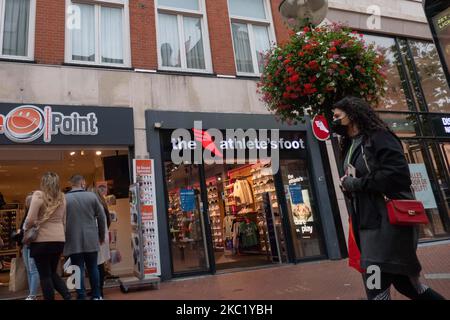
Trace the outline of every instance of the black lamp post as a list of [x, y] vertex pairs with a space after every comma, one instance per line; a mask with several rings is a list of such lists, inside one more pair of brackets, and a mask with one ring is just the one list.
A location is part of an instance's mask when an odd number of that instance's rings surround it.
[[328, 8], [328, 0], [285, 0], [280, 3], [279, 9], [281, 16], [287, 21], [294, 19], [297, 26], [301, 26], [309, 24], [316, 25], [320, 24], [325, 18], [327, 14]]
[[450, 18], [450, 0], [423, 0], [423, 5], [424, 9], [438, 53], [446, 76], [447, 81], [450, 85]]

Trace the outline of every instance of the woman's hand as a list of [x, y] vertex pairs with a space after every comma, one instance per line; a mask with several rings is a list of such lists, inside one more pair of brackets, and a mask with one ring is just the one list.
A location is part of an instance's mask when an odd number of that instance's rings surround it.
[[340, 182], [339, 186], [342, 191], [343, 192], [345, 193], [347, 191], [344, 186], [343, 184], [345, 180], [345, 179], [349, 176], [345, 175], [344, 176], [340, 178]]
[[341, 187], [344, 192], [352, 192], [356, 191], [356, 181], [359, 179], [352, 176], [350, 176], [346, 175], [341, 178]]

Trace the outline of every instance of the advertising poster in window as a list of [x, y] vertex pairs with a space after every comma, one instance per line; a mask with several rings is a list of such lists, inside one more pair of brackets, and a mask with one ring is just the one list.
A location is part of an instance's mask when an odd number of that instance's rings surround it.
[[415, 193], [416, 199], [422, 202], [425, 209], [432, 209], [437, 208], [436, 201], [431, 187], [431, 183], [426, 170], [425, 164], [422, 163], [418, 164], [409, 164], [410, 171], [412, 183], [412, 187]]
[[142, 241], [143, 271], [145, 277], [158, 276], [161, 274], [160, 267], [160, 257], [156, 208], [155, 201], [156, 195], [155, 188], [154, 161], [151, 159], [135, 159], [133, 162], [135, 184], [136, 182], [139, 186], [139, 210], [141, 215]]
[[299, 183], [294, 182], [288, 185], [288, 196], [291, 207], [291, 210], [296, 232], [298, 238], [305, 239], [312, 238], [314, 229], [314, 221], [310, 201], [308, 190], [303, 190]]

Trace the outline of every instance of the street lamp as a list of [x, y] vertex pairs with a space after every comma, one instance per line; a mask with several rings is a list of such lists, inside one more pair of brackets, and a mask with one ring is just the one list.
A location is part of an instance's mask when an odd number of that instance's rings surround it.
[[328, 8], [328, 0], [283, 0], [280, 5], [279, 8], [280, 13], [284, 20], [290, 23], [291, 19], [295, 19], [297, 26], [302, 26], [308, 24], [319, 25], [325, 18], [327, 14]]

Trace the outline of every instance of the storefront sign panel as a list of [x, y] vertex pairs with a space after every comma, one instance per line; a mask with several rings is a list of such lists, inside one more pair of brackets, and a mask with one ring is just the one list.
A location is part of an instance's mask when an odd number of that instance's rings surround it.
[[133, 112], [131, 108], [93, 107], [88, 107], [37, 105], [25, 105], [0, 103], [0, 144], [67, 145], [134, 145], [134, 131]]
[[133, 159], [133, 170], [134, 182], [139, 185], [139, 209], [141, 217], [140, 221], [142, 225], [140, 225], [142, 237], [142, 260], [144, 277], [158, 276], [161, 275], [160, 260], [159, 243], [157, 217], [155, 200], [156, 196], [154, 169], [154, 163], [153, 159]]

